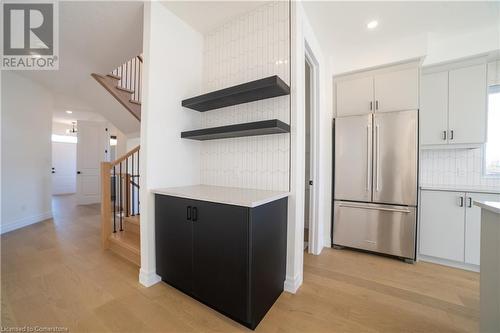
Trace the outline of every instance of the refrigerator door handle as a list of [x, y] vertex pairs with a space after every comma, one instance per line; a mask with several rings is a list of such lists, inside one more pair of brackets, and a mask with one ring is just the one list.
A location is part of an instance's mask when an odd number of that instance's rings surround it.
[[370, 149], [371, 151], [370, 142], [370, 127], [368, 124], [366, 128], [367, 132], [367, 163], [366, 167], [367, 171], [366, 176], [366, 190], [369, 191], [370, 189]]
[[355, 208], [364, 209], [374, 210], [385, 211], [394, 212], [407, 213], [411, 213], [411, 210], [399, 208], [390, 208], [382, 207], [370, 206], [360, 205], [345, 203], [339, 203], [338, 206], [341, 207]]
[[375, 188], [378, 193], [379, 190], [379, 164], [380, 158], [379, 160], [380, 150], [380, 142], [379, 137], [380, 137], [379, 133], [380, 129], [378, 123], [375, 127], [375, 132], [376, 148], [375, 152], [376, 156], [376, 171], [375, 169], [376, 184]]

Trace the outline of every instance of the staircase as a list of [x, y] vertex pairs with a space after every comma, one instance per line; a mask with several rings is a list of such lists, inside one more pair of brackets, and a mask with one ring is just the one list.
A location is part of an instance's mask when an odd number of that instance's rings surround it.
[[138, 55], [107, 74], [102, 74], [92, 73], [91, 76], [98, 82], [140, 122], [141, 117], [141, 105], [142, 69], [143, 61], [142, 56]]
[[101, 189], [102, 193], [101, 212], [101, 241], [103, 249], [110, 250], [140, 267], [140, 215], [139, 211], [140, 199], [139, 186], [140, 172], [140, 145], [123, 156], [112, 162], [101, 162]]

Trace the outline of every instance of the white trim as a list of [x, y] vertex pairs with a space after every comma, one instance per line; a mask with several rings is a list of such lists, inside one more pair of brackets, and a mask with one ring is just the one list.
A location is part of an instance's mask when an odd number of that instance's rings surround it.
[[284, 284], [284, 291], [294, 294], [295, 294], [301, 285], [303, 281], [302, 273], [292, 278], [287, 276], [285, 281]]
[[17, 229], [50, 219], [52, 218], [52, 211], [47, 211], [49, 212], [46, 212], [30, 216], [18, 219], [11, 222], [3, 223], [0, 227], [0, 234], [3, 234]]
[[466, 270], [475, 272], [479, 272], [480, 270], [480, 266], [478, 265], [471, 264], [444, 259], [425, 255], [420, 255], [419, 253], [418, 258], [418, 260], [421, 261], [437, 264], [450, 267]]
[[319, 165], [318, 161], [319, 151], [319, 127], [318, 123], [319, 119], [319, 103], [320, 99], [319, 92], [320, 85], [319, 78], [319, 62], [308, 42], [306, 36], [304, 36], [304, 57], [310, 68], [310, 100], [311, 104], [310, 115], [310, 148], [310, 176], [313, 181], [313, 185], [310, 189], [309, 204], [309, 218], [308, 253], [319, 255], [323, 247], [322, 243], [323, 239], [322, 231], [319, 225], [318, 217], [319, 215], [318, 209], [319, 187]]
[[146, 272], [141, 267], [139, 274], [139, 281], [143, 286], [148, 287], [149, 287], [160, 282], [161, 282], [161, 277], [157, 275], [155, 271]]

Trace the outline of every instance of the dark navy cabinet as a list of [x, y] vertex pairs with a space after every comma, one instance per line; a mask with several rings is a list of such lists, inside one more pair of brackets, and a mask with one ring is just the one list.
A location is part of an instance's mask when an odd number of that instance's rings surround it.
[[156, 248], [156, 261], [157, 273], [167, 283], [248, 327], [254, 329], [277, 299], [283, 290], [286, 269], [287, 197], [253, 208], [209, 202], [156, 194], [155, 208]]

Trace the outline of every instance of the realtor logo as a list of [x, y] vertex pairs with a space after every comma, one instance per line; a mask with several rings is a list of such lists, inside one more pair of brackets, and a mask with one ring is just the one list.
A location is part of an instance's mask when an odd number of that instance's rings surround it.
[[57, 43], [56, 18], [57, 10], [57, 4], [50, 2], [43, 2], [30, 3], [17, 1], [16, 3], [2, 3], [3, 33], [1, 68], [5, 69], [28, 70], [41, 69], [50, 70], [58, 68]]

